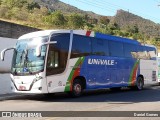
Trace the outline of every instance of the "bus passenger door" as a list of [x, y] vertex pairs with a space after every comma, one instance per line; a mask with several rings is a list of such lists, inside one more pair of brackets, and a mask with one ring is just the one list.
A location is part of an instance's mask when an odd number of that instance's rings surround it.
[[46, 73], [47, 79], [46, 83], [48, 87], [48, 91], [49, 93], [56, 92], [64, 92], [64, 88], [68, 77], [65, 73], [67, 62], [68, 53], [65, 51], [57, 49], [55, 49], [54, 45], [50, 45], [49, 52], [48, 50], [48, 55], [46, 63]]
[[47, 79], [46, 83], [48, 88], [48, 92], [50, 93], [57, 92], [64, 92], [65, 85], [68, 77], [65, 72], [67, 71], [67, 64], [69, 48], [70, 34], [66, 33], [62, 33], [60, 34], [53, 34], [51, 38], [51, 41], [57, 41], [57, 43], [55, 44], [50, 44], [49, 46], [47, 59], [46, 64], [46, 73]]
[[58, 87], [58, 81], [60, 80], [56, 79], [57, 77], [56, 78], [56, 73], [58, 73], [59, 65], [59, 52], [57, 51], [51, 51], [51, 50], [48, 52], [48, 56], [46, 66], [46, 70], [47, 82], [46, 80], [47, 84], [46, 82], [48, 89], [48, 91], [49, 93], [53, 91], [53, 87], [54, 88]]

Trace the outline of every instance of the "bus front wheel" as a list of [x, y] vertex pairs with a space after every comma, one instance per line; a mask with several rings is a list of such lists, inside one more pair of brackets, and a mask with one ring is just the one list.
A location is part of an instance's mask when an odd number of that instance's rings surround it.
[[75, 79], [72, 85], [72, 89], [71, 93], [72, 97], [77, 97], [81, 96], [83, 90], [82, 83], [80, 79]]

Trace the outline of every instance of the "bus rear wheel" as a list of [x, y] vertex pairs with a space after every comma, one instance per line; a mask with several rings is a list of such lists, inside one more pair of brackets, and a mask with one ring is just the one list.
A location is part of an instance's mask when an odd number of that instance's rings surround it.
[[72, 89], [71, 93], [72, 97], [77, 97], [81, 96], [83, 90], [82, 83], [80, 79], [75, 79], [72, 85]]
[[137, 79], [136, 86], [137, 91], [138, 90], [142, 90], [144, 85], [144, 81], [142, 77], [140, 75]]

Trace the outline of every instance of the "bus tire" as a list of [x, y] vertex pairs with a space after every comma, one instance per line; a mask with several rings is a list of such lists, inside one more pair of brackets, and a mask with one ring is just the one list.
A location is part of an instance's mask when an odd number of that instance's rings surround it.
[[72, 97], [78, 97], [82, 95], [83, 87], [82, 88], [82, 83], [80, 79], [75, 79], [72, 85], [72, 89], [71, 93]]
[[143, 77], [139, 76], [137, 79], [136, 84], [136, 86], [135, 86], [137, 90], [142, 90], [144, 86], [144, 82]]

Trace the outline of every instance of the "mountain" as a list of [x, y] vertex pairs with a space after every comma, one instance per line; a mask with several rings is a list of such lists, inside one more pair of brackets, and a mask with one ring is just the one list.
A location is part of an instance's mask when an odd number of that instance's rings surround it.
[[119, 25], [121, 29], [125, 29], [129, 26], [137, 26], [140, 32], [145, 34], [149, 36], [158, 37], [160, 36], [160, 24], [157, 24], [150, 20], [142, 18], [142, 17], [135, 15], [126, 11], [120, 10], [118, 10], [116, 15], [114, 17], [114, 21]]
[[[121, 30], [125, 30], [129, 27], [134, 27], [134, 26], [138, 27], [139, 32], [148, 36], [149, 37], [159, 37], [160, 35], [160, 24], [157, 24], [150, 20], [145, 19], [139, 16], [133, 14], [129, 12], [121, 10], [118, 10], [115, 16], [108, 16], [106, 17], [110, 19], [110, 21], [115, 22], [117, 23]], [[68, 4], [62, 2], [58, 0], [35, 0], [40, 6], [44, 6], [51, 10], [52, 11], [61, 11], [61, 12], [66, 14], [77, 13], [83, 15], [87, 15], [92, 18], [95, 18], [99, 20], [102, 15], [99, 15], [94, 13], [90, 11], [84, 11], [77, 8]]]
[[70, 5], [62, 2], [58, 0], [35, 0], [35, 2], [37, 2], [40, 6], [44, 6], [51, 10], [52, 11], [60, 11], [67, 14], [75, 13], [83, 15], [87, 15], [86, 14], [92, 17], [93, 18], [99, 19], [101, 16], [101, 15], [96, 14], [90, 11], [85, 11], [81, 10], [76, 7]]
[[[0, 19], [10, 20], [16, 23], [18, 23], [42, 29], [84, 29], [91, 30], [107, 34], [115, 35], [130, 38], [136, 39], [140, 41], [147, 41], [152, 44], [156, 44], [157, 39], [158, 37], [160, 41], [160, 24], [155, 23], [150, 20], [145, 19], [141, 17], [126, 11], [120, 10], [118, 10], [115, 16], [104, 16], [96, 14], [90, 11], [84, 11], [77, 8], [68, 4], [62, 2], [58, 0], [3, 0], [0, 4]], [[73, 13], [77, 13], [78, 14], [73, 14]], [[159, 41], [159, 45], [160, 47], [160, 43]]]

